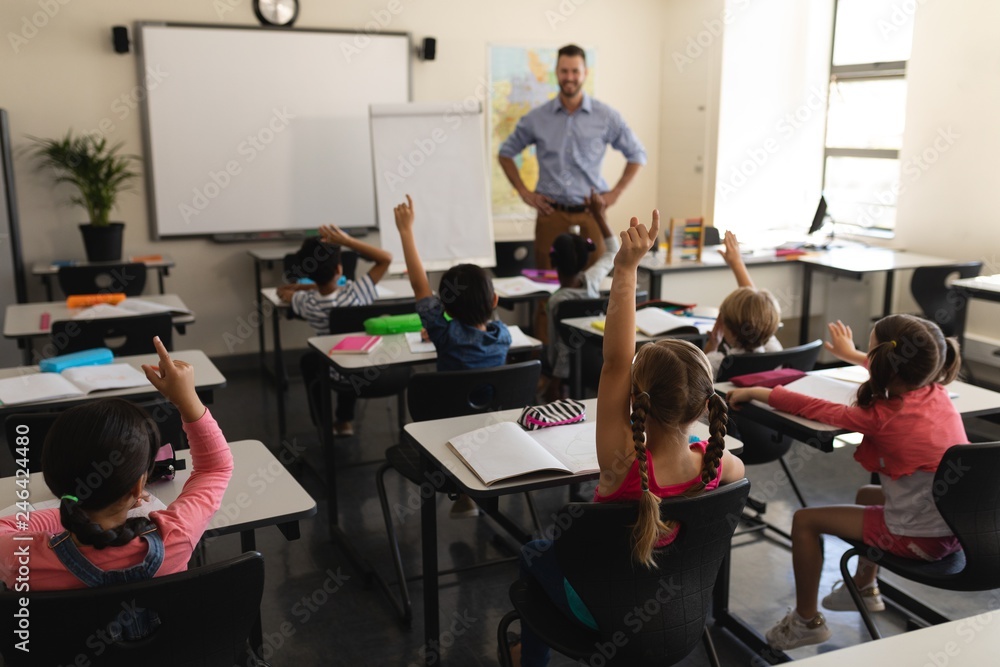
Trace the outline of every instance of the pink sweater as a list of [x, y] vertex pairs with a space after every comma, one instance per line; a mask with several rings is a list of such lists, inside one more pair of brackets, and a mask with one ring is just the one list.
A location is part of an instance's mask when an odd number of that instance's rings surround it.
[[877, 401], [872, 407], [846, 406], [796, 393], [779, 386], [770, 393], [769, 404], [776, 409], [863, 434], [864, 438], [855, 452], [855, 458], [866, 470], [887, 475], [894, 479], [920, 471], [933, 473], [937, 468], [945, 451], [953, 445], [969, 443], [961, 417], [955, 408], [946, 389], [937, 383], [908, 392], [896, 399]]
[[[208, 410], [197, 422], [183, 424], [191, 446], [192, 472], [181, 493], [165, 510], [151, 513], [150, 518], [157, 526], [164, 545], [165, 556], [157, 576], [186, 571], [188, 561], [208, 522], [219, 507], [233, 470], [233, 457], [223, 434]], [[84, 584], [64, 567], [48, 544], [49, 537], [64, 531], [57, 508], [31, 512], [30, 517], [31, 532], [17, 531], [14, 515], [0, 519], [0, 578], [9, 588], [13, 588], [19, 565], [16, 550], [30, 544], [30, 590], [55, 590], [83, 588]], [[141, 563], [147, 552], [147, 542], [138, 536], [126, 545], [98, 550], [88, 546], [79, 546], [81, 553], [96, 566], [104, 570], [122, 569]], [[33, 536], [32, 541], [14, 541], [14, 536]], [[156, 490], [154, 483], [149, 489], [155, 496]]]

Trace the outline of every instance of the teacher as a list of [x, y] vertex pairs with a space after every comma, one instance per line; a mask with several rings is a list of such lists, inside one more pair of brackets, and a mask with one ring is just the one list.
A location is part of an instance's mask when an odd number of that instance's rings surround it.
[[[592, 190], [602, 193], [607, 206], [613, 205], [647, 160], [644, 148], [617, 111], [585, 94], [583, 88], [587, 73], [585, 53], [579, 46], [571, 44], [559, 49], [556, 66], [559, 94], [551, 100], [533, 109], [520, 119], [515, 129], [499, 149], [499, 162], [505, 174], [523, 201], [538, 211], [535, 233], [535, 258], [537, 268], [551, 268], [549, 250], [556, 236], [578, 225], [583, 235], [592, 239], [597, 247], [591, 256], [591, 263], [603, 254], [604, 243], [596, 223], [584, 202]], [[540, 178], [534, 192], [525, 187], [513, 158], [535, 143]], [[624, 154], [628, 162], [618, 183], [610, 190], [600, 172], [607, 144]]]

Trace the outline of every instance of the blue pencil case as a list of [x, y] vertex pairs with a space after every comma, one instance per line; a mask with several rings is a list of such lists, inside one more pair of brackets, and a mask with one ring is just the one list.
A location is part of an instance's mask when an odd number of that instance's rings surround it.
[[110, 364], [113, 360], [113, 352], [107, 348], [95, 348], [91, 349], [40, 360], [39, 367], [42, 372], [50, 372], [59, 373], [66, 369], [75, 367], [93, 365]]

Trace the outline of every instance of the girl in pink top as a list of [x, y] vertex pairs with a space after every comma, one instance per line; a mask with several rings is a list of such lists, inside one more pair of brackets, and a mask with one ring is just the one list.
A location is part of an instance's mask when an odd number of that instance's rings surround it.
[[[159, 447], [159, 432], [149, 416], [140, 407], [120, 399], [106, 399], [87, 403], [64, 412], [54, 423], [44, 444], [42, 464], [46, 484], [61, 500], [59, 508], [31, 511], [27, 530], [12, 517], [0, 518], [0, 580], [14, 591], [73, 589], [139, 580], [183, 571], [210, 518], [218, 508], [233, 470], [233, 458], [222, 432], [195, 392], [194, 368], [186, 362], [172, 360], [157, 337], [153, 342], [160, 359], [158, 366], [146, 365], [142, 369], [155, 388], [178, 408], [190, 443], [193, 470], [179, 497], [164, 510], [128, 519], [129, 510], [143, 504], [145, 485]], [[141, 614], [123, 627], [125, 638], [142, 637], [159, 621]], [[29, 577], [20, 576], [17, 549], [30, 544]]]
[[[654, 550], [673, 541], [683, 527], [661, 521], [659, 507], [660, 497], [692, 495], [744, 477], [743, 463], [723, 449], [728, 408], [714, 390], [712, 369], [704, 352], [686, 341], [671, 339], [645, 345], [635, 354], [635, 298], [637, 265], [657, 238], [660, 216], [655, 210], [649, 231], [634, 218], [621, 236], [621, 245], [614, 260], [613, 280], [603, 343], [604, 358], [598, 392], [596, 435], [600, 476], [595, 502], [638, 502], [640, 507], [633, 533], [633, 557], [638, 566], [655, 567]], [[522, 548], [521, 577], [534, 577], [561, 610], [587, 627], [597, 627], [589, 611], [559, 571], [550, 541], [535, 541]], [[525, 667], [548, 664], [548, 650], [523, 624], [520, 664]], [[691, 444], [688, 433], [692, 424], [707, 412], [711, 436], [709, 441]]]
[[[732, 406], [755, 398], [781, 410], [864, 434], [854, 458], [867, 470], [879, 474], [881, 484], [862, 487], [857, 493], [855, 505], [807, 508], [795, 512], [792, 528], [793, 565], [796, 583], [796, 608], [766, 634], [770, 646], [782, 650], [825, 641], [832, 636], [816, 606], [823, 558], [821, 538], [822, 533], [862, 542], [901, 557], [938, 560], [960, 549], [960, 545], [937, 510], [932, 493], [934, 475], [945, 451], [951, 446], [968, 442], [962, 421], [943, 386], [957, 378], [960, 360], [957, 341], [945, 338], [937, 324], [911, 315], [891, 315], [879, 321], [871, 333], [868, 355], [855, 350], [851, 329], [839, 322], [830, 324], [831, 341], [826, 347], [840, 359], [870, 368], [870, 379], [859, 387], [855, 405], [847, 406], [801, 395], [781, 387], [736, 389], [727, 396]], [[870, 612], [885, 609], [876, 584], [877, 566], [861, 557], [854, 579]], [[854, 611], [856, 607], [840, 581], [823, 601], [824, 608], [837, 611]]]

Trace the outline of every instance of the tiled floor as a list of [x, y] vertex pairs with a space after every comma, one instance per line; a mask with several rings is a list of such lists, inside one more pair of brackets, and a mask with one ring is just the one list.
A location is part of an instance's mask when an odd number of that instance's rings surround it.
[[[315, 665], [419, 665], [426, 651], [436, 649], [440, 664], [457, 666], [496, 665], [496, 630], [499, 619], [510, 607], [506, 591], [517, 574], [514, 562], [441, 578], [441, 628], [450, 629], [439, 647], [424, 647], [420, 581], [411, 583], [416, 617], [412, 629], [402, 629], [382, 592], [359, 577], [328, 537], [324, 482], [307, 466], [295, 465], [294, 472], [319, 504], [319, 515], [302, 523], [302, 539], [288, 543], [275, 527], [259, 530], [257, 543], [266, 560], [266, 583], [263, 605], [266, 656], [274, 667], [305, 667]], [[342, 525], [362, 555], [382, 574], [390, 576], [391, 562], [373, 479], [384, 450], [395, 440], [395, 400], [383, 399], [359, 402], [357, 436], [337, 441], [337, 455], [341, 465], [338, 486]], [[753, 535], [734, 539], [732, 609], [763, 633], [794, 603], [790, 551], [770, 540]], [[218, 392], [212, 409], [229, 440], [258, 439], [277, 450], [276, 405], [270, 382], [263, 381], [255, 360], [234, 367], [230, 360], [223, 367], [229, 386]], [[856, 488], [868, 477], [852, 460], [849, 446], [827, 455], [795, 444], [789, 461], [810, 504], [851, 502]], [[439, 545], [442, 568], [514, 553], [515, 545], [501, 537], [489, 519], [449, 520], [447, 498], [439, 498]], [[786, 484], [777, 483], [780, 468], [775, 464], [749, 468], [754, 496], [768, 500], [768, 519], [788, 529], [793, 495]], [[320, 463], [315, 432], [309, 421], [302, 384], [293, 377], [289, 397], [289, 442], [307, 448], [306, 459]], [[867, 636], [857, 613], [827, 612], [827, 618], [835, 637], [825, 645], [795, 650], [791, 655], [796, 658], [860, 643]], [[1000, 606], [998, 594], [946, 594], [926, 588], [926, 597], [955, 618]], [[420, 568], [419, 514], [404, 516], [400, 526], [401, 547], [409, 574]], [[763, 664], [722, 632], [713, 632], [724, 665]], [[827, 538], [823, 593], [839, 578], [838, 565], [844, 543]], [[240, 549], [237, 536], [209, 539], [208, 559], [212, 561], [235, 555]], [[565, 490], [535, 493], [541, 517], [549, 516], [567, 500]], [[405, 505], [414, 489], [391, 472], [387, 480], [393, 504]], [[890, 611], [877, 617], [887, 634], [902, 632], [902, 620]], [[512, 515], [525, 517], [522, 498], [508, 496], [502, 502]], [[708, 664], [700, 648], [682, 664]], [[575, 664], [564, 658], [554, 657], [552, 665]]]

